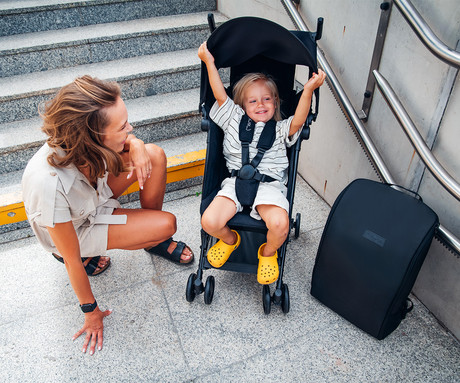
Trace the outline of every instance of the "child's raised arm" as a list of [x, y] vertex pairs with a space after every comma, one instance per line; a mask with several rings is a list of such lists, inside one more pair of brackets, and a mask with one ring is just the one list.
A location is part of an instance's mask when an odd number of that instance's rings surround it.
[[206, 65], [210, 84], [215, 98], [220, 107], [227, 99], [227, 94], [217, 69], [214, 62], [214, 58], [207, 48], [206, 42], [201, 44], [198, 50], [198, 56]]
[[318, 74], [314, 73], [313, 75], [305, 85], [294, 115], [293, 119], [290, 126], [289, 136], [291, 136], [297, 132], [301, 128], [305, 122], [309, 112], [311, 104], [312, 95], [314, 90], [322, 85], [327, 75], [320, 69], [318, 69]]

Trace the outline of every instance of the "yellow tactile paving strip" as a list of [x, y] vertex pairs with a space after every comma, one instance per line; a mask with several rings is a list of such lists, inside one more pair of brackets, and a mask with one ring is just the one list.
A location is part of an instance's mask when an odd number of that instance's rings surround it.
[[[206, 153], [206, 149], [195, 151], [179, 155], [168, 157], [167, 162], [167, 183], [172, 183], [196, 177], [203, 175]], [[0, 225], [3, 225], [20, 222], [28, 219], [27, 218], [22, 200], [22, 193], [12, 193], [0, 197]], [[138, 191], [139, 189], [138, 183], [136, 182], [127, 189], [124, 195]]]

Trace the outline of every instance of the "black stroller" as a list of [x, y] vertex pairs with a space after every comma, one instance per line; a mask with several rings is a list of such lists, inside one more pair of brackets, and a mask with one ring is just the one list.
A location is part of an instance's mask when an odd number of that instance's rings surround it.
[[[318, 19], [318, 27], [315, 33], [290, 31], [268, 20], [252, 17], [243, 17], [230, 20], [215, 29], [213, 17], [210, 13], [208, 20], [212, 33], [207, 42], [208, 49], [213, 54], [217, 68], [230, 68], [230, 84], [226, 91], [231, 98], [234, 84], [248, 72], [263, 72], [274, 79], [278, 87], [281, 104], [281, 113], [283, 119], [293, 115], [301, 93], [294, 90], [296, 64], [308, 66], [310, 74], [317, 72], [316, 41], [320, 38], [322, 29], [322, 18]], [[204, 212], [219, 190], [221, 183], [229, 174], [222, 151], [223, 132], [209, 117], [209, 112], [215, 100], [209, 83], [205, 64], [202, 62], [201, 80], [200, 107], [203, 118], [202, 129], [208, 131], [207, 140], [207, 148], [200, 213]], [[257, 273], [257, 251], [260, 245], [266, 241], [267, 228], [264, 222], [251, 218], [247, 210], [237, 214], [228, 222], [228, 226], [239, 233], [241, 237], [241, 244], [220, 269], [238, 272]], [[198, 270], [189, 276], [186, 288], [186, 300], [191, 303], [198, 294], [204, 293], [204, 303], [210, 304], [213, 298], [215, 283], [214, 277], [209, 275], [203, 286], [203, 271], [212, 267], [207, 260], [208, 249], [217, 241], [201, 229], [201, 249]], [[309, 126], [316, 118], [318, 108], [319, 92], [315, 89], [315, 112], [311, 109], [300, 138], [288, 151], [289, 165], [287, 192], [289, 204], [290, 231], [295, 230], [295, 238], [299, 237], [300, 221], [300, 213], [293, 220], [292, 212], [299, 152], [302, 140], [309, 137]], [[281, 305], [282, 311], [286, 314], [290, 309], [288, 285], [282, 282], [287, 244], [289, 240], [289, 236], [278, 251], [279, 273], [275, 291], [271, 297], [269, 285], [263, 285], [263, 307], [266, 314], [270, 312], [272, 303]]]

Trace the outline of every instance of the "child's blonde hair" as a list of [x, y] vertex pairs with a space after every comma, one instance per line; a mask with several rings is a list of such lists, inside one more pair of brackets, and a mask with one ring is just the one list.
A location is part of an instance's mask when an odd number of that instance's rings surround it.
[[277, 121], [281, 121], [280, 105], [280, 101], [277, 87], [275, 82], [271, 78], [266, 75], [262, 73], [249, 73], [244, 76], [234, 85], [233, 90], [233, 101], [237, 104], [244, 108], [244, 94], [248, 86], [252, 84], [257, 81], [261, 80], [265, 82], [265, 84], [270, 90], [275, 101], [275, 110], [273, 118]]

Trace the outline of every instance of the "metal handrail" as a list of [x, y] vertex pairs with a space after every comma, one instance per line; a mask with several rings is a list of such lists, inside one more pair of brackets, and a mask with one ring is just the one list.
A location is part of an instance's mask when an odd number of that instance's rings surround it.
[[433, 175], [444, 187], [448, 191], [458, 200], [460, 200], [460, 186], [442, 166], [434, 156], [417, 129], [389, 83], [376, 69], [373, 73], [380, 91], [404, 130], [414, 148], [424, 163]]
[[[318, 48], [317, 55], [318, 63], [326, 74], [326, 81], [330, 87], [335, 97], [351, 126], [355, 128], [355, 132], [375, 170], [381, 179], [388, 183], [394, 184], [395, 182], [384, 162], [382, 157], [373, 143], [357, 113], [354, 109], [351, 102], [348, 97], [328, 62], [320, 50]], [[281, 0], [296, 28], [302, 31], [309, 31], [301, 16], [293, 4], [291, 0]]]
[[[371, 139], [357, 113], [354, 109], [351, 102], [320, 49], [318, 49], [317, 54], [318, 62], [321, 67], [327, 76], [326, 80], [332, 91], [350, 125], [355, 133], [371, 163], [381, 179], [390, 184], [396, 183], [392, 177], [381, 156]], [[444, 244], [453, 251], [460, 255], [460, 241], [447, 229], [440, 224], [436, 234], [443, 244]], [[302, 31], [309, 31], [309, 30], [298, 11], [295, 7], [291, 0], [280, 0], [294, 24], [296, 28]]]
[[456, 67], [460, 67], [460, 52], [452, 49], [439, 39], [431, 29], [417, 10], [409, 0], [394, 0], [395, 4], [411, 27], [420, 39], [425, 45], [429, 49], [439, 58], [448, 64]]

